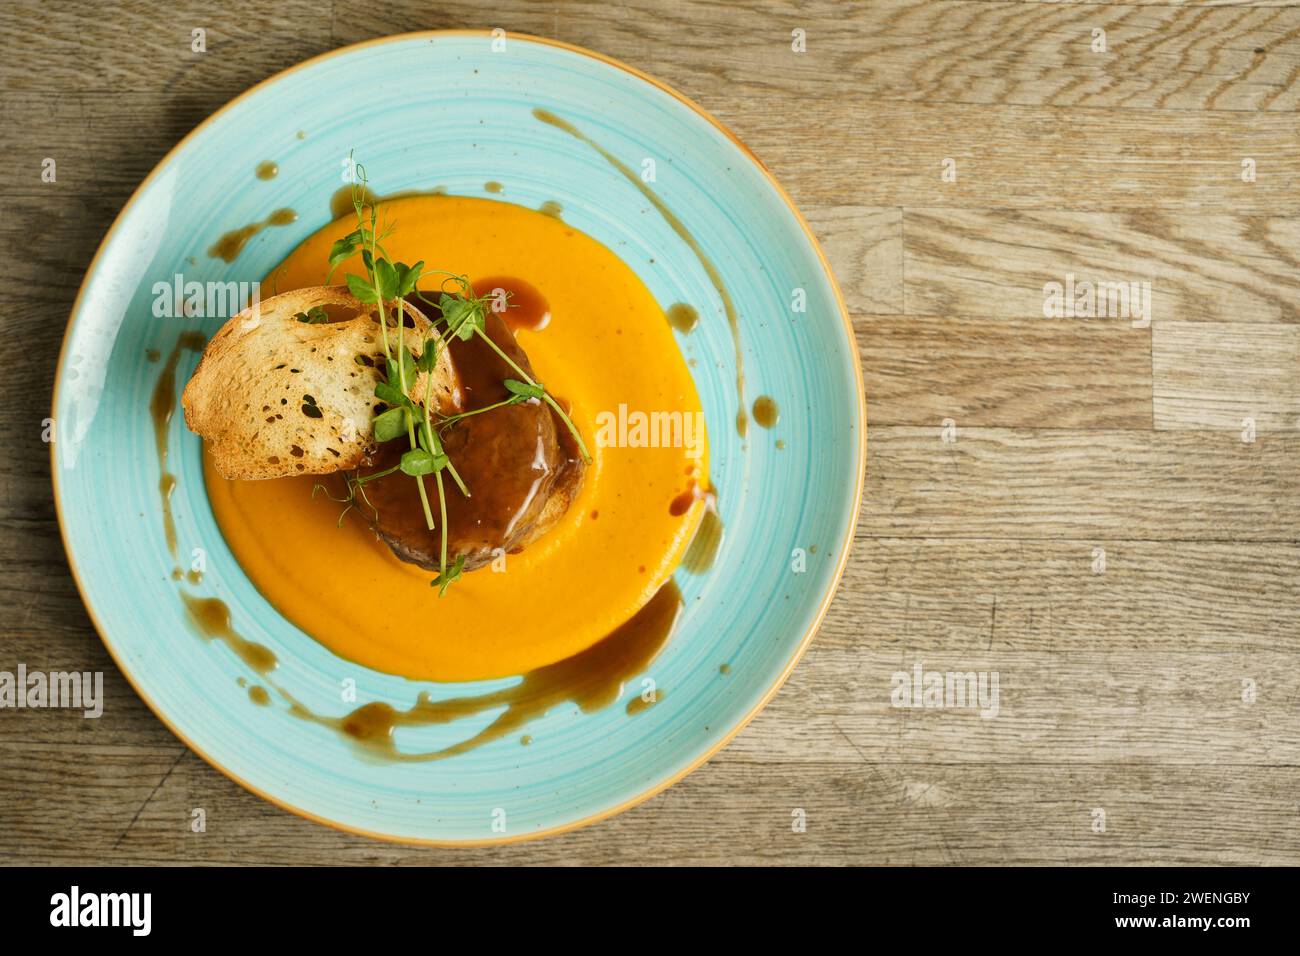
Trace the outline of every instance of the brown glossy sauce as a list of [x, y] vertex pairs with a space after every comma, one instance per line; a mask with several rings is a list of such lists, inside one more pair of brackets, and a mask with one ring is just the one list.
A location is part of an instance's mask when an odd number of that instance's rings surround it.
[[485, 191], [494, 194], [498, 194], [503, 191], [503, 187], [501, 183], [496, 181], [489, 181], [484, 184]]
[[[330, 204], [330, 210], [333, 220], [355, 212], [353, 200], [353, 186], [345, 185], [334, 192], [331, 197]], [[378, 202], [379, 198], [369, 187], [361, 186], [359, 190], [359, 197], [364, 204], [371, 205]]]
[[228, 263], [234, 261], [252, 237], [269, 226], [285, 226], [297, 221], [297, 212], [288, 208], [282, 208], [275, 211], [267, 218], [225, 233], [207, 251], [207, 255], [213, 258], [219, 258]]
[[745, 382], [739, 318], [732, 299], [715, 265], [683, 223], [641, 178], [637, 172], [567, 121], [544, 109], [534, 108], [532, 112], [536, 119], [562, 130], [594, 149], [636, 187], [656, 209], [672, 229], [687, 245], [697, 257], [722, 301], [733, 341], [736, 365], [736, 381], [738, 404], [736, 423], [738, 434], [743, 437], [747, 432], [748, 420], [745, 398]]
[[[399, 710], [383, 702], [368, 703], [341, 717], [328, 717], [317, 714], [281, 690], [294, 715], [337, 731], [370, 755], [393, 761], [428, 761], [449, 758], [513, 733], [559, 704], [573, 701], [583, 713], [590, 713], [613, 704], [621, 695], [627, 681], [644, 671], [667, 643], [682, 607], [681, 594], [671, 580], [632, 618], [599, 643], [569, 659], [527, 673], [517, 685], [487, 694], [434, 701], [424, 692], [408, 710]], [[484, 730], [458, 743], [434, 752], [409, 753], [398, 750], [394, 737], [397, 728], [444, 724], [504, 706], [505, 710]]]
[[278, 164], [272, 161], [268, 160], [259, 164], [256, 168], [255, 173], [258, 179], [266, 181], [274, 178], [278, 175], [279, 169]]
[[149, 407], [153, 427], [160, 474], [159, 489], [166, 542], [170, 553], [174, 556], [177, 551], [177, 539], [171, 503], [171, 497], [176, 485], [176, 479], [167, 469], [168, 447], [168, 428], [176, 406], [175, 372], [181, 352], [186, 349], [197, 352], [202, 351], [207, 340], [199, 332], [183, 332], [178, 338], [169, 355], [152, 392]]
[[730, 665], [727, 663], [723, 663], [719, 665], [719, 675], [724, 676], [729, 675], [731, 671]]
[[[408, 189], [381, 195], [375, 192], [366, 185], [360, 188], [359, 197], [364, 205], [369, 206], [388, 201], [416, 196], [446, 195], [446, 186], [437, 186], [427, 189]], [[356, 214], [353, 202], [353, 187], [348, 185], [340, 188], [331, 195], [330, 210], [333, 220]]]
[[711, 508], [715, 497], [713, 492], [702, 486], [695, 480], [691, 479], [686, 490], [674, 497], [669, 505], [669, 513], [674, 516], [684, 516], [694, 503], [698, 501], [703, 501]]
[[669, 508], [669, 513], [674, 516], [679, 516], [685, 515], [691, 506], [697, 499], [697, 495], [693, 486], [676, 496], [670, 503]]
[[[442, 432], [443, 446], [468, 489], [467, 498], [446, 473], [443, 480], [447, 512], [448, 562], [465, 553], [469, 569], [490, 562], [497, 547], [509, 553], [537, 521], [550, 492], [580, 464], [568, 432], [549, 405], [537, 401], [501, 407], [463, 419]], [[399, 472], [366, 484], [365, 495], [379, 516], [371, 523], [399, 554], [427, 568], [437, 568], [437, 560], [420, 560], [420, 554], [435, 555], [440, 549], [441, 531], [429, 529], [413, 479]], [[477, 335], [465, 342], [456, 337], [449, 345], [466, 411], [484, 408], [510, 397], [502, 381], [519, 375]], [[528, 361], [499, 315], [488, 314], [486, 333], [513, 360], [527, 371]], [[409, 440], [399, 438], [380, 447], [371, 473], [391, 468], [410, 447]], [[436, 522], [440, 520], [436, 487], [431, 475], [424, 481]]]
[[667, 320], [672, 328], [687, 335], [694, 330], [698, 323], [699, 319], [698, 311], [692, 306], [680, 302], [672, 305], [666, 312]]
[[691, 573], [698, 574], [706, 572], [713, 566], [723, 539], [724, 527], [716, 508], [716, 501], [710, 501], [703, 514], [697, 531], [682, 559], [682, 567]]
[[208, 640], [220, 640], [253, 670], [262, 675], [268, 674], [278, 666], [278, 660], [272, 651], [263, 645], [247, 640], [235, 631], [231, 625], [229, 607], [222, 601], [215, 598], [202, 598], [182, 592], [181, 597], [192, 622], [201, 636]]
[[780, 411], [777, 402], [769, 396], [764, 395], [759, 397], [754, 401], [752, 409], [754, 421], [763, 428], [768, 429], [775, 427], [779, 420]]
[[634, 697], [629, 700], [626, 706], [625, 711], [628, 716], [634, 716], [643, 712], [654, 706], [666, 696], [666, 692], [657, 687], [649, 700], [640, 695]]
[[557, 201], [547, 200], [539, 207], [539, 211], [545, 215], [558, 219], [562, 219], [563, 206]]
[[476, 296], [490, 295], [498, 288], [509, 294], [507, 309], [498, 313], [512, 331], [525, 330], [540, 331], [548, 325], [551, 319], [550, 305], [538, 289], [530, 283], [517, 277], [493, 276], [474, 281], [471, 286]]
[[[434, 701], [423, 691], [411, 708], [401, 711], [381, 701], [366, 704], [339, 718], [317, 714], [267, 676], [279, 666], [275, 654], [265, 646], [248, 640], [233, 629], [228, 606], [221, 600], [180, 593], [195, 630], [206, 640], [219, 639], [286, 701], [293, 716], [334, 729], [371, 756], [394, 761], [433, 761], [455, 756], [512, 733], [566, 701], [573, 701], [584, 714], [608, 707], [621, 696], [628, 681], [643, 672], [667, 644], [682, 608], [682, 597], [674, 581], [667, 582], [636, 615], [597, 644], [575, 656], [525, 674], [519, 684], [488, 694]], [[394, 735], [397, 728], [446, 724], [504, 706], [506, 710], [489, 726], [472, 737], [438, 751], [408, 754], [397, 749]], [[268, 707], [272, 698], [266, 688], [239, 677], [236, 683], [246, 688], [251, 703]], [[645, 701], [638, 695], [630, 700], [625, 711], [631, 717], [664, 698], [664, 690], [657, 688], [655, 701]], [[529, 746], [534, 738], [523, 734], [519, 743]]]

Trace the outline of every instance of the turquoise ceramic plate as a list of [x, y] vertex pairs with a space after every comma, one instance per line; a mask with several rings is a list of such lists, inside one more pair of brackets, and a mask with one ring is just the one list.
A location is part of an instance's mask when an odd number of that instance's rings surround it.
[[[457, 844], [524, 839], [604, 818], [670, 785], [717, 751], [773, 695], [812, 637], [844, 566], [861, 493], [865, 440], [861, 382], [848, 318], [823, 255], [792, 203], [758, 161], [701, 109], [642, 73], [587, 51], [512, 34], [498, 51], [487, 33], [441, 32], [399, 36], [335, 51], [276, 76], [235, 100], [186, 137], [142, 184], [108, 234], [89, 270], [69, 324], [55, 388], [55, 493], [69, 557], [84, 598], [115, 661], [156, 714], [197, 753], [249, 789], [294, 812], [348, 830], [401, 841]], [[534, 207], [558, 199], [566, 220], [619, 253], [663, 304], [685, 301], [703, 305], [700, 327], [682, 340], [710, 426], [712, 469], [727, 532], [713, 571], [701, 576], [677, 573], [687, 606], [676, 633], [648, 672], [668, 692], [659, 704], [630, 719], [623, 704], [642, 687], [634, 680], [617, 704], [590, 714], [562, 705], [528, 727], [531, 747], [513, 736], [439, 763], [378, 763], [362, 759], [334, 732], [289, 716], [279, 705], [253, 707], [237, 679], [254, 675], [222, 645], [203, 641], [189, 628], [163, 537], [154, 441], [147, 404], [161, 366], [146, 360], [146, 350], [169, 351], [182, 329], [212, 332], [221, 322], [153, 317], [154, 284], [181, 272], [187, 280], [256, 280], [328, 219], [328, 202], [352, 148], [360, 149], [380, 193], [441, 185], [456, 194], [481, 195], [487, 181], [507, 183], [509, 201]], [[199, 442], [176, 416], [170, 427], [180, 553], [205, 548], [208, 571], [196, 591], [226, 600], [238, 630], [278, 654], [280, 685], [341, 715], [340, 680], [356, 678], [358, 698], [407, 707], [422, 689], [436, 697], [483, 692], [504, 684], [422, 685], [345, 664], [281, 617], [251, 585], [221, 539], [204, 493]], [[719, 300], [700, 262], [636, 188], [589, 147], [533, 117], [536, 106], [567, 119], [633, 167], [656, 158], [655, 189], [715, 262], [740, 314], [750, 395], [771, 394], [783, 410], [777, 429], [737, 436], [733, 348]], [[231, 265], [205, 255], [215, 235], [264, 217], [280, 206], [300, 211], [296, 224], [262, 230]], [[490, 712], [446, 726], [398, 730], [401, 749], [430, 751], [467, 737], [492, 720]], [[279, 177], [264, 184], [252, 172], [266, 158], [279, 162]], [[196, 361], [187, 352], [177, 373], [183, 383]]]

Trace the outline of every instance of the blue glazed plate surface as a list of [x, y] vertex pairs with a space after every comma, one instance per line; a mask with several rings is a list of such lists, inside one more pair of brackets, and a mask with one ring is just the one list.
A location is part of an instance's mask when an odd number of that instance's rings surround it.
[[[401, 841], [462, 844], [522, 839], [591, 822], [634, 804], [683, 776], [726, 742], [775, 692], [816, 630], [844, 565], [861, 492], [866, 427], [855, 345], [834, 280], [807, 228], [772, 177], [710, 117], [660, 83], [603, 57], [548, 41], [511, 35], [498, 53], [485, 33], [408, 34], [344, 49], [304, 63], [252, 89], [197, 128], [152, 172], [112, 227], [85, 279], [65, 341], [55, 392], [55, 495], [70, 561], [90, 612], [119, 667], [163, 721], [204, 758], [254, 792], [305, 816], [353, 831]], [[453, 194], [480, 196], [489, 180], [505, 184], [509, 201], [533, 207], [558, 200], [568, 222], [610, 247], [637, 272], [662, 305], [684, 300], [702, 306], [699, 327], [679, 340], [692, 367], [710, 430], [712, 470], [727, 534], [712, 572], [676, 575], [687, 603], [674, 637], [646, 674], [668, 692], [656, 706], [629, 718], [624, 705], [642, 686], [635, 679], [615, 705], [586, 715], [565, 704], [529, 725], [530, 747], [512, 736], [435, 764], [364, 760], [335, 732], [291, 717], [278, 702], [254, 707], [237, 679], [256, 677], [234, 654], [193, 632], [178, 596], [182, 587], [227, 601], [237, 630], [276, 652], [281, 686], [342, 715], [341, 680], [355, 679], [358, 698], [408, 707], [422, 689], [436, 698], [484, 692], [510, 682], [422, 685], [343, 662], [284, 619], [252, 586], [222, 540], [206, 499], [199, 442], [175, 415], [169, 436], [180, 553], [206, 550], [207, 572], [198, 587], [176, 584], [164, 539], [149, 399], [161, 366], [146, 360], [147, 349], [168, 353], [182, 330], [214, 331], [221, 320], [156, 319], [153, 286], [179, 273], [197, 282], [258, 279], [330, 218], [327, 205], [355, 148], [379, 193], [443, 186]], [[635, 170], [655, 159], [654, 191], [682, 220], [718, 268], [740, 314], [749, 396], [772, 395], [782, 408], [778, 428], [737, 436], [733, 346], [718, 297], [697, 257], [631, 183], [590, 147], [533, 117], [538, 106], [569, 121]], [[299, 211], [297, 223], [260, 231], [231, 265], [205, 254], [215, 237], [284, 207]], [[398, 730], [401, 749], [428, 752], [471, 736], [496, 715], [492, 712], [443, 726]], [[267, 158], [280, 165], [275, 180], [259, 182], [252, 170]], [[197, 360], [187, 352], [177, 371], [179, 387]]]

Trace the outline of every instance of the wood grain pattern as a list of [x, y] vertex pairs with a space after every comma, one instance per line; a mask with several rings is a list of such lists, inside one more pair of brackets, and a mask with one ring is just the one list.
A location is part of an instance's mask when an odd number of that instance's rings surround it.
[[1044, 284], [1075, 281], [1150, 283], [1152, 320], [1239, 322], [1300, 322], [1300, 217], [1266, 215], [1213, 215], [1149, 208], [1131, 211], [1082, 213], [1052, 210], [985, 210], [907, 209], [904, 221], [905, 311], [1024, 318], [1044, 316]]
[[[1289, 653], [1251, 651], [1207, 654], [1166, 652], [1156, 658], [1126, 652], [1037, 652], [986, 650], [937, 651], [921, 655], [905, 650], [822, 650], [809, 662], [807, 678], [788, 689], [789, 703], [807, 714], [814, 726], [833, 722], [868, 763], [910, 762], [919, 751], [934, 763], [1023, 764], [1026, 752], [1052, 755], [1052, 762], [1067, 765], [1104, 757], [1108, 763], [1157, 765], [1186, 764], [1295, 765], [1300, 755], [1300, 738], [1282, 731], [1300, 687]], [[891, 706], [891, 676], [900, 672], [910, 677], [918, 662], [924, 671], [998, 673], [999, 690], [996, 709], [911, 709]], [[792, 748], [786, 760], [818, 759], [815, 749]], [[1245, 680], [1255, 681], [1257, 697], [1251, 704], [1242, 700]]]
[[1248, 419], [1257, 430], [1300, 432], [1300, 325], [1277, 325], [1173, 322], [1153, 324], [1154, 423], [1156, 428], [1246, 429]]
[[898, 314], [904, 311], [903, 267], [904, 261], [902, 210], [851, 206], [809, 206], [802, 210], [811, 228], [821, 244], [839, 281], [846, 304], [851, 311], [883, 314]]
[[[846, 114], [836, 98], [783, 105], [765, 99], [767, 121], [737, 118], [738, 132], [779, 176], [795, 172], [794, 198], [803, 202], [925, 207], [1067, 208], [1078, 211], [1147, 209], [1158, 194], [1161, 209], [1287, 215], [1300, 211], [1300, 149], [1295, 138], [1296, 118], [1290, 114], [1105, 108], [1079, 110], [1005, 105], [972, 108], [958, 104], [882, 102]], [[1257, 180], [1250, 184], [1241, 180], [1243, 158], [1256, 162]], [[946, 183], [942, 177], [945, 159], [955, 163], [956, 181]], [[817, 131], [836, 129], [832, 144]]]
[[1300, 436], [1285, 434], [1247, 444], [1236, 432], [965, 428], [957, 421], [957, 441], [944, 443], [939, 423], [929, 429], [881, 425], [869, 431], [868, 484], [858, 531], [868, 537], [1110, 538], [1167, 541], [1266, 541], [1289, 544], [1300, 539], [1300, 509], [1289, 507], [1300, 500], [1300, 473], [1293, 467], [1300, 450]]
[[854, 317], [871, 408], [870, 419], [876, 425], [931, 425], [949, 418], [965, 426], [1045, 428], [1150, 428], [1152, 424], [1151, 336], [1130, 328], [1129, 323], [1038, 319], [1010, 321], [919, 315], [885, 316], [868, 315]]
[[[817, 648], [883, 648], [919, 654], [980, 652], [991, 649], [1058, 653], [1110, 651], [1157, 657], [1173, 650], [1202, 653], [1257, 650], [1293, 654], [1300, 629], [1300, 544], [1199, 542], [1168, 543], [1118, 538], [1029, 540], [1013, 538], [863, 537], [854, 554], [855, 587], [844, 587], [836, 597], [836, 611], [821, 628]], [[1106, 550], [1106, 570], [1094, 571], [1096, 547]]]
[[[1294, 47], [1300, 16], [1292, 3], [1270, 8], [1199, 9], [1193, 6], [1124, 4], [1086, 5], [935, 0], [878, 0], [848, 3], [825, 0], [789, 5], [753, 0], [695, 7], [634, 0], [610, 15], [599, 0], [572, 0], [556, 4], [496, 4], [486, 15], [471, 4], [440, 4], [414, 19], [416, 26], [487, 25], [520, 32], [541, 33], [585, 45], [598, 35], [609, 55], [636, 60], [653, 73], [673, 73], [688, 93], [696, 84], [730, 88], [735, 98], [760, 93], [779, 102], [844, 95], [863, 105], [888, 101], [1213, 110], [1296, 110]], [[333, 6], [336, 39], [354, 41], [413, 27], [407, 10], [377, 11], [359, 0], [343, 0]], [[793, 56], [791, 30], [805, 31], [806, 53]], [[1106, 51], [1094, 52], [1093, 29], [1106, 30]]]
[[[0, 222], [0, 368], [6, 394], [0, 417], [0, 665], [105, 671], [105, 717], [91, 722], [62, 711], [0, 711], [0, 863], [796, 863], [1299, 863], [1300, 483], [1300, 0], [1186, 3], [899, 0], [852, 4], [630, 2], [364, 3], [251, 0], [232, 15], [198, 2], [47, 5], [18, 0], [0, 8], [0, 145], [10, 215]], [[308, 823], [243, 791], [172, 738], [113, 668], [70, 579], [55, 524], [42, 426], [63, 326], [87, 262], [129, 192], [179, 138], [224, 102], [285, 66], [342, 44], [415, 29], [496, 26], [585, 44], [662, 77], [728, 123], [784, 182], [825, 244], [853, 315], [871, 415], [867, 485], [853, 555], [818, 640], [775, 701], [720, 756], [663, 795], [600, 825], [535, 844], [479, 850], [425, 850], [378, 843]], [[922, 668], [999, 673], [999, 714], [891, 706], [892, 674]], [[1151, 282], [1153, 323], [1136, 329], [1128, 318], [1045, 318], [1044, 284], [1077, 279]], [[58, 183], [39, 181], [43, 157], [58, 159]], [[207, 29], [207, 54], [190, 50], [193, 28]], [[807, 53], [791, 51], [791, 30], [806, 30]], [[1107, 52], [1091, 50], [1093, 28], [1106, 30]], [[795, 809], [806, 812], [807, 832], [791, 830]], [[1242, 180], [1242, 159], [1255, 160], [1255, 182]], [[207, 815], [205, 833], [190, 829], [195, 809]], [[956, 182], [943, 180], [944, 159], [956, 160]]]

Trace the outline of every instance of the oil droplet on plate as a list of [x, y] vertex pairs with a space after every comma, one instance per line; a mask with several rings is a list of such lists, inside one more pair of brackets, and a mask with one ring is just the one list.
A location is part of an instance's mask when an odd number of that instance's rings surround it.
[[696, 328], [699, 320], [698, 311], [693, 307], [685, 303], [678, 302], [669, 307], [666, 314], [670, 326], [683, 334], [688, 334]]
[[[564, 702], [574, 702], [583, 713], [590, 713], [617, 702], [627, 681], [645, 669], [667, 643], [683, 606], [680, 592], [671, 578], [639, 612], [601, 641], [571, 658], [526, 673], [520, 683], [504, 689], [476, 696], [435, 700], [422, 691], [412, 707], [401, 711], [382, 701], [362, 705], [342, 717], [320, 716], [276, 685], [277, 692], [289, 702], [291, 715], [335, 730], [372, 758], [402, 761], [433, 761], [455, 756], [521, 729], [528, 722]], [[399, 751], [393, 735], [399, 727], [440, 725], [504, 706], [504, 710], [485, 728], [473, 736], [439, 750], [420, 754]]]
[[231, 628], [229, 607], [222, 601], [214, 598], [202, 598], [182, 593], [182, 599], [192, 622], [205, 640], [219, 639], [224, 643], [251, 668], [258, 673], [266, 674], [278, 667], [278, 661], [274, 653], [263, 645], [245, 639]]
[[779, 420], [780, 412], [779, 407], [774, 399], [766, 395], [762, 395], [755, 400], [752, 408], [754, 421], [763, 428], [768, 429], [775, 427]]
[[[176, 406], [175, 373], [182, 350], [202, 351], [207, 341], [201, 333], [183, 332], [178, 338], [161, 372], [151, 395], [149, 407], [154, 432], [156, 452], [160, 470], [159, 487], [165, 538], [170, 554], [175, 556], [177, 549], [176, 531], [171, 504], [171, 496], [176, 486], [176, 477], [167, 470], [168, 448], [168, 431]], [[179, 572], [173, 576], [179, 578]]]
[[629, 700], [626, 706], [626, 714], [629, 716], [634, 716], [643, 712], [654, 706], [666, 696], [665, 691], [657, 688], [648, 700], [643, 696], [639, 695]]
[[696, 256], [722, 301], [732, 338], [735, 355], [738, 408], [735, 421], [738, 435], [744, 439], [748, 429], [748, 417], [745, 400], [745, 379], [739, 315], [729, 292], [716, 266], [681, 220], [641, 178], [640, 174], [568, 121], [545, 109], [538, 107], [531, 111], [537, 120], [561, 130], [591, 147], [638, 189], [660, 214], [665, 221]]
[[714, 504], [710, 503], [704, 512], [694, 538], [688, 547], [682, 560], [682, 568], [694, 574], [700, 574], [709, 570], [714, 564], [723, 539], [724, 531], [723, 524]]
[[219, 258], [228, 263], [233, 262], [251, 238], [268, 226], [282, 226], [291, 224], [297, 220], [297, 212], [288, 208], [282, 208], [275, 211], [265, 219], [225, 233], [207, 250], [207, 256], [214, 258]]

